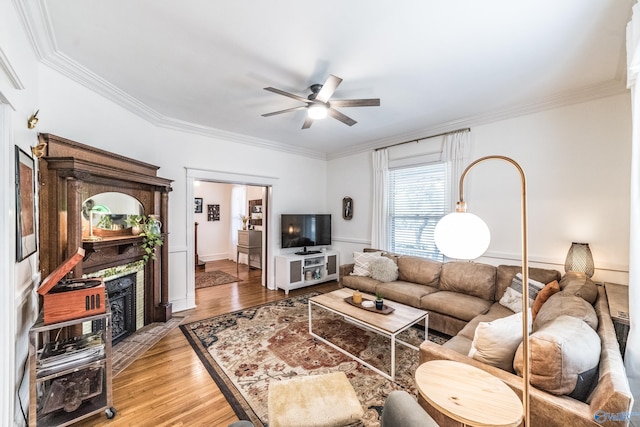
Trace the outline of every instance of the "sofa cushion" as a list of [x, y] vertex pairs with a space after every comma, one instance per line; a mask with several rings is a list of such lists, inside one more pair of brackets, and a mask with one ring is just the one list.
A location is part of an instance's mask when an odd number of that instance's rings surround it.
[[495, 293], [496, 267], [486, 264], [471, 262], [447, 262], [442, 265], [442, 272], [440, 278], [440, 289], [446, 291], [456, 292], [484, 299], [493, 302], [493, 298]]
[[[499, 301], [507, 288], [511, 285], [512, 280], [515, 275], [522, 272], [522, 266], [504, 265], [498, 265], [497, 270], [495, 301]], [[529, 278], [545, 284], [552, 282], [554, 280], [561, 280], [561, 274], [556, 270], [529, 267]]]
[[467, 338], [460, 335], [456, 335], [441, 346], [449, 349], [466, 356], [469, 352], [472, 344], [472, 340]]
[[486, 313], [479, 315], [475, 317], [465, 325], [465, 327], [457, 334], [472, 340], [475, 335], [475, 330], [480, 322], [490, 322], [497, 319], [509, 316], [514, 314], [514, 312], [507, 308], [496, 302], [497, 303], [492, 304], [490, 308]]
[[370, 252], [366, 253], [362, 252], [354, 252], [353, 255], [355, 264], [353, 270], [352, 275], [361, 276], [370, 276], [370, 263], [381, 256], [381, 252]]
[[514, 356], [519, 345], [522, 341], [522, 313], [520, 312], [512, 315], [489, 322], [480, 322], [477, 326], [470, 350], [468, 356], [482, 362], [502, 369], [513, 373], [513, 364]]
[[[515, 277], [512, 279], [512, 283], [505, 291], [499, 302], [502, 305], [516, 313], [522, 311], [523, 287], [523, 277], [521, 273], [517, 273]], [[528, 290], [529, 306], [532, 305], [539, 292], [544, 288], [545, 284], [529, 278], [528, 281]]]
[[543, 304], [554, 294], [560, 291], [559, 283], [556, 279], [546, 285], [537, 295], [531, 308], [532, 319], [535, 320], [536, 317]]
[[[582, 320], [571, 316], [562, 315], [530, 335], [529, 345], [531, 357], [530, 362], [530, 382], [533, 386], [553, 394], [560, 395], [569, 394], [573, 392], [579, 384], [579, 375], [583, 374], [582, 382], [590, 383], [593, 378], [583, 378], [590, 370], [592, 375], [598, 375], [595, 369], [599, 362], [601, 350], [601, 343], [600, 338], [594, 330]], [[522, 344], [520, 345], [514, 358], [514, 368], [518, 374], [522, 376], [523, 358]]]
[[430, 286], [401, 281], [395, 281], [393, 282], [379, 283], [376, 287], [376, 292], [380, 292], [384, 298], [414, 307], [420, 307], [422, 297], [439, 291], [437, 289]]
[[546, 324], [551, 322], [560, 316], [565, 315], [577, 318], [587, 323], [592, 329], [597, 330], [598, 324], [598, 319], [595, 310], [592, 305], [580, 297], [559, 292], [551, 296], [541, 308], [537, 315], [533, 324], [533, 330], [534, 332], [543, 328]]
[[597, 285], [588, 277], [583, 273], [568, 272], [562, 279], [559, 284], [560, 288], [563, 293], [581, 297], [593, 305], [598, 295]]
[[492, 304], [492, 302], [474, 296], [456, 292], [444, 291], [441, 290], [422, 297], [419, 308], [429, 311], [434, 311], [438, 313], [443, 313], [449, 316], [466, 321], [469, 321], [479, 314], [486, 313]]
[[399, 276], [399, 280], [403, 281], [416, 283], [430, 286], [438, 288], [443, 263], [424, 258], [409, 256], [402, 256], [397, 259]]
[[351, 275], [341, 277], [342, 286], [357, 290], [359, 290], [366, 293], [375, 294], [376, 288], [380, 282], [370, 277], [358, 276], [349, 276]]
[[389, 282], [397, 280], [398, 276], [398, 267], [396, 263], [389, 258], [383, 256], [370, 262], [370, 267], [371, 277], [382, 282]]

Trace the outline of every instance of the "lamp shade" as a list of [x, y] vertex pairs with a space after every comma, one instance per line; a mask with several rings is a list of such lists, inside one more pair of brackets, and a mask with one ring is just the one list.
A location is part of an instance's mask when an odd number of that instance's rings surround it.
[[588, 277], [592, 277], [594, 273], [594, 261], [588, 243], [579, 243], [573, 242], [567, 254], [565, 262], [565, 272], [578, 272], [586, 274]]
[[490, 241], [490, 232], [488, 227], [484, 221], [476, 215], [466, 212], [454, 212], [447, 215], [440, 220], [436, 226], [434, 234], [434, 239], [438, 248], [445, 256], [455, 259], [463, 259], [468, 260], [477, 258], [483, 254], [488, 248]]

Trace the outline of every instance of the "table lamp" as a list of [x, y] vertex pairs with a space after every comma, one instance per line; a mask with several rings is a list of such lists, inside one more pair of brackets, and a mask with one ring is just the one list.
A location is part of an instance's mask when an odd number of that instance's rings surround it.
[[588, 243], [579, 243], [573, 242], [567, 254], [565, 262], [565, 272], [577, 272], [586, 274], [590, 278], [594, 275], [594, 261]]
[[449, 258], [458, 259], [475, 259], [482, 255], [488, 248], [490, 241], [490, 233], [488, 227], [484, 221], [475, 215], [468, 213], [463, 194], [464, 179], [470, 169], [479, 163], [493, 159], [506, 161], [513, 165], [519, 172], [521, 181], [521, 229], [522, 273], [523, 280], [522, 289], [522, 300], [523, 366], [523, 391], [522, 395], [524, 419], [524, 426], [530, 426], [529, 395], [529, 361], [530, 357], [529, 346], [529, 313], [527, 227], [526, 188], [526, 180], [524, 172], [518, 163], [508, 157], [497, 155], [492, 155], [477, 159], [466, 167], [460, 178], [459, 185], [459, 200], [456, 205], [456, 211], [447, 215], [440, 220], [436, 227], [434, 235], [435, 242], [440, 251]]

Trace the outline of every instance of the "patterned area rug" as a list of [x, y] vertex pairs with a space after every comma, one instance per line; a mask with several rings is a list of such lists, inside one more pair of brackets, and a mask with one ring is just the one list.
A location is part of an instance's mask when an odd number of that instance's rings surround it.
[[195, 277], [195, 287], [196, 289], [219, 285], [243, 281], [235, 276], [226, 273], [220, 270], [213, 270], [215, 271], [196, 272]]
[[[256, 426], [267, 426], [267, 394], [269, 383], [303, 375], [313, 375], [344, 370], [354, 388], [365, 411], [364, 424], [368, 427], [379, 427], [379, 417], [386, 397], [391, 391], [401, 389], [417, 396], [413, 376], [418, 364], [418, 351], [400, 345], [396, 345], [396, 381], [392, 382], [347, 356], [310, 336], [308, 332], [308, 298], [316, 294], [309, 294], [179, 326], [211, 375], [223, 392], [239, 418], [251, 420]], [[314, 332], [323, 336], [384, 371], [389, 373], [390, 359], [390, 340], [359, 328], [332, 313], [314, 307], [313, 316]], [[417, 346], [424, 340], [424, 330], [411, 328], [398, 337]], [[430, 334], [428, 339], [443, 344], [449, 338]]]

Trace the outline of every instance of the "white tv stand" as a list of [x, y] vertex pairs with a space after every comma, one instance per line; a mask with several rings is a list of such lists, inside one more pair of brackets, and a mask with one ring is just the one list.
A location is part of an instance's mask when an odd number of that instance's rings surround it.
[[275, 257], [275, 277], [276, 287], [284, 290], [286, 295], [291, 290], [313, 285], [333, 280], [339, 280], [339, 254], [337, 251], [327, 250], [317, 253], [304, 255], [290, 254], [284, 254]]

